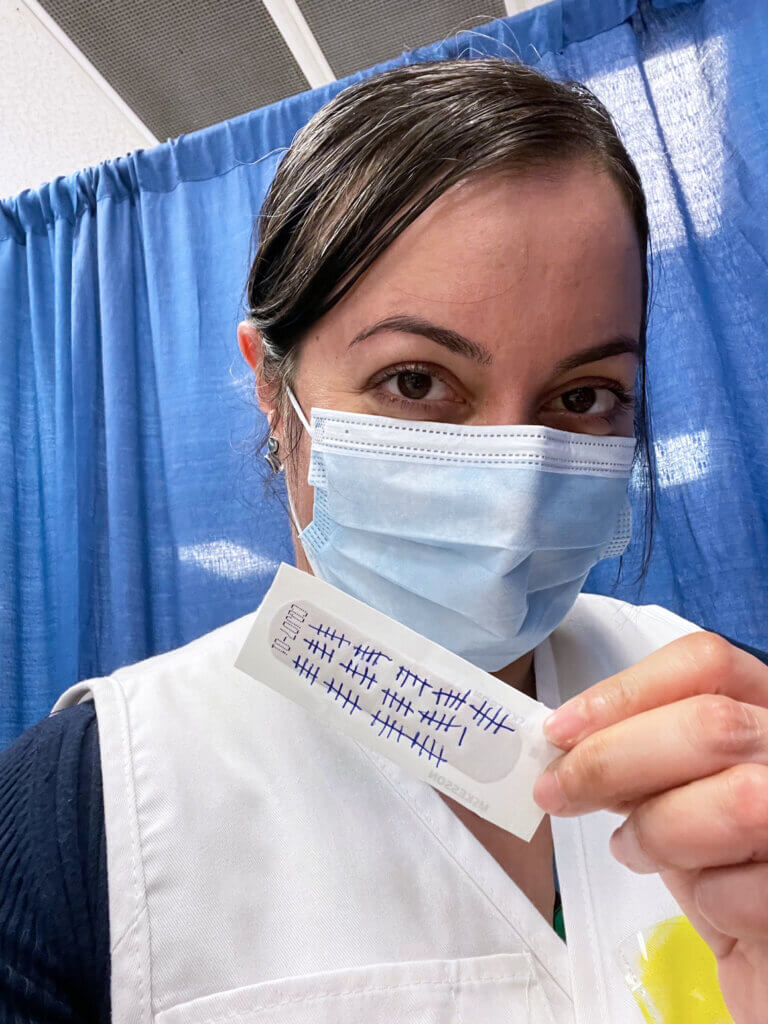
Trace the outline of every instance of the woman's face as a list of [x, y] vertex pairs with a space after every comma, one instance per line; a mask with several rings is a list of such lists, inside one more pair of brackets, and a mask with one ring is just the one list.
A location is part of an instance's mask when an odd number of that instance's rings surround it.
[[[463, 182], [443, 194], [384, 251], [344, 298], [309, 329], [302, 341], [294, 390], [308, 420], [312, 406], [411, 419], [478, 425], [538, 424], [578, 433], [632, 436], [632, 401], [642, 309], [641, 259], [635, 229], [624, 198], [611, 177], [587, 163], [560, 169], [488, 174]], [[285, 469], [301, 526], [312, 518], [313, 489], [306, 483], [311, 441], [305, 433]], [[237, 329], [241, 350], [261, 381], [261, 347], [258, 333], [244, 321]], [[259, 386], [260, 405], [269, 416], [275, 413], [275, 396], [267, 387]], [[276, 437], [283, 439], [283, 425], [274, 419]]]

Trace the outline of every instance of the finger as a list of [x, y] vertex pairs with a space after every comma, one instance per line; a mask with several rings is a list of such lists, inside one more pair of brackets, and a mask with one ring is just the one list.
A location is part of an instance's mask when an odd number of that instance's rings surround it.
[[631, 802], [715, 773], [742, 762], [768, 763], [768, 710], [720, 695], [704, 694], [637, 714], [588, 736], [569, 751], [549, 764], [543, 776], [534, 789], [534, 798], [549, 813], [564, 815], [578, 814]]
[[725, 934], [742, 938], [768, 938], [768, 863], [751, 863], [708, 869], [701, 872], [695, 882], [694, 891], [697, 909], [712, 927]]
[[649, 709], [703, 693], [721, 694], [748, 703], [768, 708], [768, 667], [752, 655], [735, 647], [715, 633], [699, 631], [680, 638], [662, 647], [630, 667], [596, 684], [565, 703], [545, 720], [544, 729], [548, 738], [563, 749], [568, 749], [585, 736], [614, 723]]
[[753, 764], [741, 764], [718, 774], [669, 791], [639, 804], [611, 837], [610, 849], [616, 859], [637, 873], [673, 870], [698, 871], [702, 869], [751, 862], [768, 862], [768, 766]]
[[[696, 895], [696, 885], [701, 872], [671, 869], [661, 872], [661, 878], [694, 928], [710, 947], [718, 958], [726, 957], [732, 953], [737, 942], [736, 937], [715, 927], [699, 910]], [[722, 870], [716, 867], [714, 871]]]

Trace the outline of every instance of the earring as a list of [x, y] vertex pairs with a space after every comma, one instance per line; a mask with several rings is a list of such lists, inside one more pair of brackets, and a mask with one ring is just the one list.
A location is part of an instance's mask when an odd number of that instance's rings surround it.
[[277, 439], [272, 435], [270, 435], [267, 442], [268, 452], [263, 456], [274, 473], [279, 473], [283, 468], [282, 463], [278, 455], [279, 443]]

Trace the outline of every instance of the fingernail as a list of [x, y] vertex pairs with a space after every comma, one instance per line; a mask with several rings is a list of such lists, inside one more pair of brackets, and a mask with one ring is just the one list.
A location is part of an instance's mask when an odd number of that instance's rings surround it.
[[633, 828], [625, 823], [612, 834], [609, 843], [610, 850], [615, 859], [634, 872], [643, 874], [655, 872], [657, 868], [640, 847]]
[[545, 811], [555, 814], [564, 809], [566, 802], [555, 771], [547, 770], [537, 779], [534, 786], [533, 795], [535, 802]]
[[580, 699], [577, 698], [566, 703], [547, 717], [542, 724], [546, 736], [554, 744], [560, 746], [575, 741], [584, 729], [587, 721], [584, 705]]

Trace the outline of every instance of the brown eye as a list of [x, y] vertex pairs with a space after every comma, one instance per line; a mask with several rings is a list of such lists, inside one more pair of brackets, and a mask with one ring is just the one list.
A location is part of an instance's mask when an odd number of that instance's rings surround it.
[[456, 402], [457, 396], [451, 387], [435, 372], [426, 365], [414, 363], [409, 365], [394, 366], [390, 368], [385, 379], [381, 381], [376, 389], [382, 397], [389, 401], [399, 402], [401, 406], [422, 410], [437, 403]]
[[596, 399], [596, 389], [591, 387], [581, 387], [565, 393], [561, 397], [562, 403], [566, 410], [573, 413], [578, 413], [582, 414], [587, 412], [594, 406]]
[[417, 399], [424, 398], [430, 391], [432, 384], [432, 379], [431, 375], [425, 373], [413, 371], [403, 371], [398, 373], [396, 378], [398, 390], [403, 397], [410, 399]]

